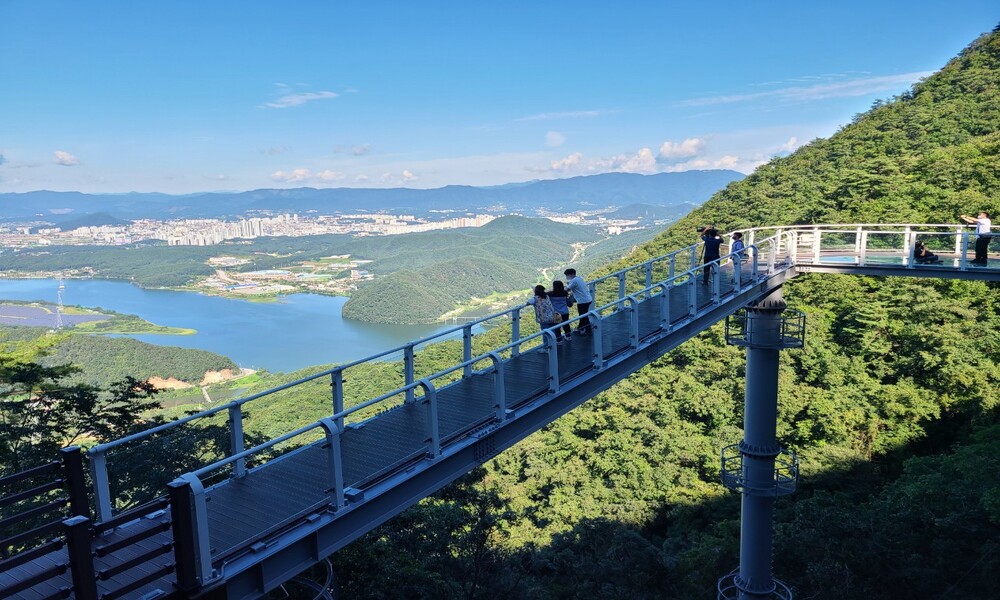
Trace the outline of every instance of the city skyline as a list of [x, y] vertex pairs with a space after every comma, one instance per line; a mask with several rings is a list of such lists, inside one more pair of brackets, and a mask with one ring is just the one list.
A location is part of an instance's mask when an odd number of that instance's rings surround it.
[[226, 2], [153, 4], [112, 1], [90, 6], [64, 1], [42, 3], [14, 0], [0, 3], [0, 75], [7, 90], [0, 97], [0, 192], [49, 190], [112, 193], [132, 191], [172, 193], [302, 187], [440, 187], [453, 184], [480, 186], [610, 172], [654, 173], [717, 168], [749, 172], [772, 157], [786, 154], [815, 138], [829, 136], [876, 100], [899, 94], [940, 67], [978, 35], [995, 28], [1000, 12], [993, 2], [841, 2], [835, 8], [787, 3], [726, 3], [703, 7], [649, 1], [614, 7], [588, 2], [502, 5], [295, 2], [281, 5]]

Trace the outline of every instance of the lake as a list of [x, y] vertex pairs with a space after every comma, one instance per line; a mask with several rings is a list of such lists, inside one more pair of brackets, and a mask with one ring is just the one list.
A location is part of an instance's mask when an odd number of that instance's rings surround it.
[[[153, 344], [207, 350], [229, 357], [242, 367], [280, 372], [287, 372], [314, 365], [346, 362], [365, 357], [448, 328], [449, 326], [408, 326], [365, 323], [342, 319], [342, 308], [348, 298], [306, 294], [296, 294], [280, 298], [278, 302], [261, 303], [168, 290], [148, 290], [120, 281], [66, 279], [62, 303], [137, 315], [155, 324], [198, 330], [195, 335], [138, 335], [128, 336]], [[56, 304], [58, 283], [55, 279], [0, 279], [0, 300], [43, 301]]]

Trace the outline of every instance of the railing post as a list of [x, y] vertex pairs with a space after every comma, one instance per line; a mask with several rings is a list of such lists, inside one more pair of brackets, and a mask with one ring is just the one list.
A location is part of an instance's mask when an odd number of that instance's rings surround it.
[[596, 301], [597, 296], [596, 295], [596, 283], [592, 282], [588, 284], [588, 288], [590, 292], [591, 298], [592, 298]]
[[493, 360], [493, 378], [496, 413], [496, 419], [502, 422], [507, 419], [507, 409], [504, 374], [504, 364], [502, 358], [496, 352], [491, 352], [487, 355]]
[[544, 330], [542, 335], [547, 362], [548, 391], [553, 394], [558, 393], [560, 384], [558, 361], [557, 341], [553, 330]]
[[856, 226], [855, 244], [855, 248], [854, 253], [860, 257], [862, 245], [862, 226]]
[[742, 289], [742, 257], [738, 256], [735, 256], [733, 262], [734, 276], [733, 274], [734, 294], [739, 294]]
[[472, 324], [468, 324], [463, 327], [463, 362], [467, 362], [463, 368], [463, 378], [469, 378], [472, 374], [472, 364], [468, 362], [472, 359]]
[[[242, 409], [241, 405], [233, 403], [228, 408], [229, 413], [231, 452], [230, 456], [234, 456], [241, 453], [245, 450], [245, 445], [243, 429]], [[232, 477], [237, 478], [243, 477], [246, 473], [246, 463], [245, 458], [238, 458], [232, 465]]]
[[512, 312], [512, 316], [511, 343], [514, 344], [511, 351], [512, 358], [520, 355], [520, 343], [516, 343], [520, 338], [520, 312], [522, 307], [515, 307]]
[[60, 449], [70, 507], [70, 515], [90, 517], [90, 508], [87, 493], [81, 448], [77, 445]]
[[910, 250], [913, 246], [910, 239], [913, 235], [913, 230], [908, 224], [903, 231], [903, 267], [913, 267], [913, 254]]
[[618, 301], [625, 297], [626, 293], [626, 271], [618, 272]]
[[668, 274], [668, 279], [672, 279], [675, 275], [676, 263], [676, 253], [672, 253], [670, 257], [669, 267]]
[[102, 449], [95, 452], [93, 448], [88, 454], [88, 458], [90, 463], [94, 490], [95, 506], [97, 513], [98, 522], [104, 522], [112, 519], [112, 507], [106, 461], [106, 454]]
[[595, 311], [589, 311], [587, 315], [591, 325], [591, 332], [593, 355], [593, 364], [596, 369], [602, 369], [604, 365], [602, 335], [603, 324], [600, 314]]
[[748, 237], [747, 246], [751, 246], [755, 245], [756, 241], [756, 229], [751, 229], [748, 233]]
[[[756, 283], [760, 279], [759, 268], [759, 248], [755, 245], [751, 246], [753, 249], [751, 257], [753, 272], [751, 278], [752, 283]], [[768, 246], [773, 248], [773, 245]]]
[[638, 318], [639, 314], [637, 308], [638, 301], [633, 296], [629, 296], [630, 301], [627, 309], [629, 312], [629, 342], [630, 348], [635, 349], [639, 347], [639, 325]]
[[904, 241], [904, 255], [903, 260], [904, 266], [911, 269], [915, 268], [915, 263], [914, 259], [915, 255], [915, 251], [916, 233], [912, 231], [910, 226], [906, 226], [906, 233]]
[[[331, 374], [331, 383], [334, 415], [344, 412], [344, 388], [343, 369], [337, 368]], [[344, 424], [344, 417], [341, 416], [336, 419], [338, 428], [342, 428]]]
[[867, 254], [868, 232], [863, 230], [860, 235], [861, 239], [861, 244], [859, 256], [859, 266], [865, 266], [867, 258]]
[[661, 285], [661, 327], [668, 333], [671, 329], [671, 324], [672, 322], [670, 306], [670, 290], [674, 288], [673, 284], [665, 283]]
[[67, 552], [73, 585], [74, 597], [78, 600], [98, 600], [99, 596], [91, 543], [90, 520], [85, 516], [77, 515], [63, 521], [67, 543]]
[[652, 285], [653, 281], [653, 262], [648, 260], [645, 266], [645, 287], [648, 291], [647, 292], [647, 298], [651, 297], [653, 291], [649, 289]]
[[424, 401], [427, 405], [428, 409], [427, 413], [428, 425], [428, 453], [431, 458], [439, 457], [441, 448], [440, 437], [440, 431], [438, 417], [438, 409], [436, 393], [436, 389], [430, 381], [423, 379], [421, 383], [425, 393]]
[[181, 590], [189, 592], [199, 588], [214, 575], [212, 567], [208, 531], [207, 511], [205, 503], [204, 488], [198, 478], [188, 473], [167, 484], [170, 501], [177, 583]]
[[814, 236], [813, 241], [813, 260], [815, 264], [819, 264], [821, 261], [821, 230], [818, 228], [814, 228], [813, 231]]
[[712, 303], [717, 306], [720, 302], [721, 294], [721, 259], [717, 259], [711, 272], [712, 282], [711, 294], [712, 296]]
[[344, 473], [341, 450], [341, 425], [331, 418], [324, 418], [320, 422], [326, 434], [328, 462], [331, 486], [330, 490], [333, 495], [333, 505], [335, 511], [342, 509], [346, 504], [344, 489]]
[[694, 271], [691, 271], [687, 282], [688, 286], [688, 313], [690, 317], [694, 317], [697, 313], [697, 285], [696, 280], [697, 278]]
[[962, 248], [962, 233], [964, 229], [963, 226], [957, 226], [955, 233], [955, 240], [954, 251], [956, 255], [960, 255]]
[[969, 237], [967, 228], [961, 231], [961, 241], [960, 264], [960, 270], [967, 270], [967, 258], [969, 243]]
[[[408, 386], [414, 382], [415, 372], [415, 366], [414, 345], [411, 343], [404, 346], [403, 361], [404, 359], [404, 385]], [[414, 401], [414, 388], [410, 387], [405, 393], [405, 403], [409, 404]]]
[[691, 247], [690, 252], [689, 265], [689, 269], [694, 269], [697, 264], [697, 251], [699, 246], [696, 244]]

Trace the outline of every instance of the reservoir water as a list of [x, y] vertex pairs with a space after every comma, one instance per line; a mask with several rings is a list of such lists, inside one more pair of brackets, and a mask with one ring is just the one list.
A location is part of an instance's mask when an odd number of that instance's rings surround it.
[[[138, 335], [130, 336], [148, 343], [206, 350], [229, 357], [242, 367], [287, 372], [314, 365], [346, 362], [371, 355], [448, 328], [448, 326], [408, 326], [373, 324], [342, 319], [342, 308], [348, 298], [305, 294], [285, 296], [277, 302], [261, 303], [167, 290], [147, 290], [122, 281], [68, 279], [64, 282], [63, 303], [136, 315], [155, 324], [198, 330], [195, 335]], [[56, 304], [58, 283], [55, 279], [0, 279], [0, 300], [43, 301]]]

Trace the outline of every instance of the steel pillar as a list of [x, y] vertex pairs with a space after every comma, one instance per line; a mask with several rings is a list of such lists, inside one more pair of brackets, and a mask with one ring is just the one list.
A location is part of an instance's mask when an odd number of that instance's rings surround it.
[[[782, 315], [786, 308], [779, 287], [769, 296], [747, 308], [731, 335], [727, 324], [727, 342], [746, 347], [747, 362], [745, 392], [744, 439], [737, 445], [739, 456], [726, 455], [729, 448], [723, 450], [723, 484], [742, 493], [740, 552], [740, 568], [719, 580], [719, 599], [759, 600], [772, 597], [791, 598], [791, 593], [786, 585], [773, 577], [772, 569], [774, 501], [776, 497], [793, 492], [798, 469], [794, 456], [781, 448], [776, 439], [779, 355], [781, 348], [801, 347], [804, 334], [804, 319], [786, 320]], [[791, 461], [775, 461], [780, 456], [791, 456]]]

